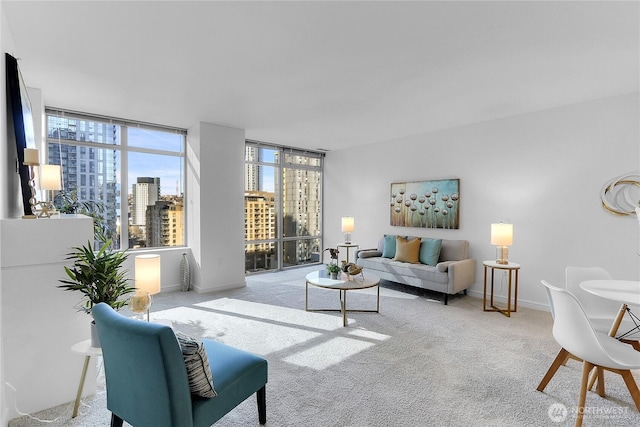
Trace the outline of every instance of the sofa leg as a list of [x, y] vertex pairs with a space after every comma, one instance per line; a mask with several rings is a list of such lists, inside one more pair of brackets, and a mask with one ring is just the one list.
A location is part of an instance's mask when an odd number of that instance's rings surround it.
[[112, 413], [110, 427], [122, 427], [123, 425], [123, 419]]
[[444, 296], [444, 305], [448, 305], [448, 294], [445, 293]]
[[463, 292], [464, 295], [468, 295], [467, 290], [466, 288]]
[[260, 389], [256, 392], [258, 408], [259, 424], [262, 425], [266, 424], [266, 385]]

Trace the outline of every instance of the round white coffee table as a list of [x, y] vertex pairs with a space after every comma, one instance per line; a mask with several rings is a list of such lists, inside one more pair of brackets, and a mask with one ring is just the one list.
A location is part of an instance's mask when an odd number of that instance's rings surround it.
[[[342, 273], [337, 279], [331, 279], [324, 269], [307, 274], [306, 279], [306, 288], [305, 311], [334, 311], [342, 313], [343, 321], [343, 326], [346, 327], [347, 323], [346, 312], [372, 312], [379, 313], [380, 297], [380, 287], [379, 289], [380, 278], [373, 274], [365, 272], [351, 277], [349, 281], [349, 277], [346, 273]], [[308, 304], [309, 296], [309, 284], [322, 288], [339, 290], [340, 302], [340, 309], [310, 309]], [[377, 298], [376, 309], [347, 309], [347, 291], [367, 289], [367, 288], [377, 287]]]

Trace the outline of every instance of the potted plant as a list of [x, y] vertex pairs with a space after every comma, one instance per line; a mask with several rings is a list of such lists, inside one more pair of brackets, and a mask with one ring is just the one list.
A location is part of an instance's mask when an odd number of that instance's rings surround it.
[[341, 271], [341, 267], [340, 266], [336, 264], [330, 263], [331, 264], [326, 264], [326, 269], [327, 271], [330, 275], [332, 279], [337, 279], [338, 273], [342, 272]]
[[[121, 297], [136, 290], [128, 284], [127, 271], [121, 267], [128, 257], [126, 252], [112, 250], [111, 240], [100, 234], [101, 248], [94, 253], [92, 242], [88, 242], [83, 247], [74, 247], [72, 252], [67, 254], [67, 260], [74, 260], [71, 268], [64, 266], [67, 278], [58, 280], [64, 284], [57, 286], [68, 291], [78, 291], [82, 293], [84, 298], [83, 305], [80, 309], [85, 312], [90, 314], [93, 306], [101, 302], [106, 303], [117, 310], [126, 305], [127, 301]], [[92, 321], [92, 346], [99, 347], [96, 333], [94, 337], [95, 325]]]

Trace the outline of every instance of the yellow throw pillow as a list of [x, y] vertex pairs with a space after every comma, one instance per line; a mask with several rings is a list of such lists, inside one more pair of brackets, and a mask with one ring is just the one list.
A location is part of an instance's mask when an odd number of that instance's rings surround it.
[[394, 260], [397, 261], [411, 263], [419, 263], [419, 256], [421, 240], [416, 238], [409, 240], [399, 236], [397, 236], [396, 245], [396, 251]]

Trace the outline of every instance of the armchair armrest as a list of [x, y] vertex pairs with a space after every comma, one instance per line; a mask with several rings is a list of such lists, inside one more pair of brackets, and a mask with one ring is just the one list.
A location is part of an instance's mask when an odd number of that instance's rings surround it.
[[356, 259], [361, 258], [380, 257], [382, 256], [382, 252], [378, 251], [377, 248], [369, 248], [371, 249], [366, 249], [358, 250], [356, 253]]

